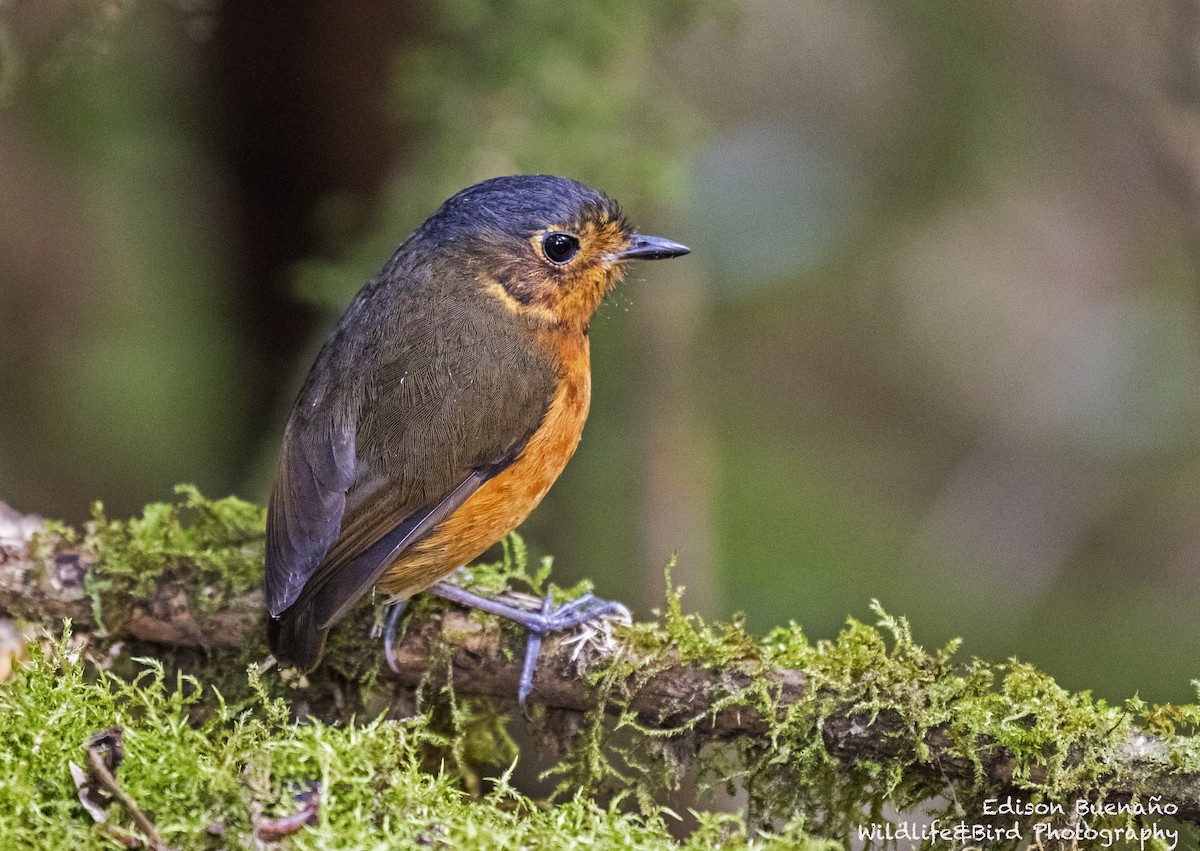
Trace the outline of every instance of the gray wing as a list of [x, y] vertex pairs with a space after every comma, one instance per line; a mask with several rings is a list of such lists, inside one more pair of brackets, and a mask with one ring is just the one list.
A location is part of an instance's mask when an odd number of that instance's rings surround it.
[[286, 431], [268, 511], [265, 584], [268, 609], [272, 617], [277, 616], [296, 601], [309, 578], [336, 539], [345, 509], [347, 493], [355, 480], [354, 433], [347, 427], [338, 428], [331, 420], [309, 443], [295, 438], [291, 422]]
[[[364, 291], [320, 356], [288, 422], [269, 507], [266, 561], [267, 603], [272, 616], [272, 648], [297, 662], [317, 663], [324, 630], [339, 618], [375, 583], [382, 569], [459, 507], [480, 485], [514, 459], [546, 415], [558, 372], [500, 305], [492, 313], [471, 302], [471, 312], [464, 312], [462, 296], [441, 288], [437, 297], [417, 299], [404, 311], [368, 302], [380, 292]], [[392, 317], [391, 326], [360, 324], [366, 315]], [[351, 322], [358, 322], [353, 335], [344, 331]]]

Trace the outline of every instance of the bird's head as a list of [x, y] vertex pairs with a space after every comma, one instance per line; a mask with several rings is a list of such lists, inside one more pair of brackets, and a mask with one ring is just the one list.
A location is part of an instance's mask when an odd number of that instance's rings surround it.
[[661, 259], [690, 253], [688, 248], [673, 241], [636, 233], [613, 199], [576, 181], [545, 175], [522, 175], [490, 179], [453, 195], [418, 232], [462, 263], [485, 293], [502, 301], [508, 309], [535, 324], [585, 328], [606, 293], [619, 281], [626, 264], [633, 259]]

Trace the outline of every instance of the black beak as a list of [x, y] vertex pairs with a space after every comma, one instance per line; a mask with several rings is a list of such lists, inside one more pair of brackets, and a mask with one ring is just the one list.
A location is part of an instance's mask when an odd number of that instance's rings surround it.
[[620, 259], [665, 259], [689, 254], [691, 249], [679, 243], [660, 237], [634, 234], [628, 247], [619, 254]]

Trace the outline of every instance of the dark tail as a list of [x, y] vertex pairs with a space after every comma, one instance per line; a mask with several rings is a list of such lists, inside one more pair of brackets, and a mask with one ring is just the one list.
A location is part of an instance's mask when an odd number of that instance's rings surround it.
[[283, 665], [307, 672], [315, 668], [323, 656], [328, 629], [318, 626], [311, 602], [302, 600], [283, 612], [276, 618], [268, 619], [268, 644], [276, 660]]

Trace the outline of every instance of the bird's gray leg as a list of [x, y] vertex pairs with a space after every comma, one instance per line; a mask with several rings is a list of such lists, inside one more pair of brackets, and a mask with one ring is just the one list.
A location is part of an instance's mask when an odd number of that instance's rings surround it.
[[[543, 634], [530, 628], [528, 634], [525, 654], [518, 686], [518, 702], [522, 715], [529, 719], [529, 715], [526, 708], [525, 701], [532, 688], [533, 677], [542, 644]], [[552, 593], [548, 592], [542, 603], [540, 614], [544, 617], [549, 617], [553, 611], [553, 602]]]
[[539, 611], [529, 611], [493, 598], [479, 596], [449, 582], [440, 581], [428, 589], [431, 593], [464, 606], [476, 608], [521, 624], [530, 632], [518, 690], [518, 701], [523, 714], [526, 710], [525, 702], [532, 689], [533, 676], [543, 637], [550, 633], [568, 630], [601, 616], [617, 616], [630, 619], [630, 612], [623, 604], [598, 598], [589, 592], [554, 609], [553, 596], [548, 593]]
[[394, 653], [397, 627], [400, 619], [407, 606], [408, 598], [388, 603], [383, 631], [384, 651], [386, 663], [393, 674], [400, 674], [394, 659]]

